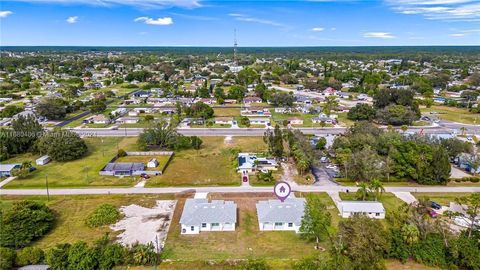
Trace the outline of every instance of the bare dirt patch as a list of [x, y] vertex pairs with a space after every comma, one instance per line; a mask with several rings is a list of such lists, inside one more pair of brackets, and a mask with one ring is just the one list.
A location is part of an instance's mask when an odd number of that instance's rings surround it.
[[156, 205], [152, 208], [148, 208], [133, 204], [128, 206], [124, 206], [120, 208], [121, 213], [126, 217], [110, 227], [113, 231], [122, 231], [118, 236], [118, 242], [126, 246], [131, 245], [137, 242], [143, 244], [154, 243], [158, 242], [161, 248], [163, 246], [170, 226], [176, 203], [174, 200], [157, 200]]

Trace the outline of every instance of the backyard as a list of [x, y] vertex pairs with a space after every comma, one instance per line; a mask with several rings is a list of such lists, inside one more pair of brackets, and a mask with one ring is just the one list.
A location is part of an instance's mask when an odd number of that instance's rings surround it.
[[126, 177], [122, 178], [107, 176], [100, 176], [99, 172], [117, 153], [117, 149], [132, 150], [136, 150], [136, 138], [121, 138], [111, 137], [97, 138], [85, 138], [89, 150], [87, 156], [80, 159], [68, 162], [57, 162], [53, 161], [43, 166], [35, 165], [35, 159], [40, 156], [29, 154], [18, 155], [3, 162], [3, 164], [8, 163], [21, 163], [25, 161], [31, 161], [36, 170], [29, 175], [24, 179], [16, 179], [8, 184], [3, 188], [45, 188], [47, 180], [49, 188], [100, 186], [132, 186], [138, 180], [133, 177]]
[[202, 137], [203, 143], [200, 150], [189, 149], [176, 152], [163, 175], [148, 180], [146, 186], [154, 187], [165, 186], [201, 186], [240, 185], [240, 174], [236, 173], [237, 161], [234, 149], [243, 152], [265, 152], [267, 149], [262, 137]]

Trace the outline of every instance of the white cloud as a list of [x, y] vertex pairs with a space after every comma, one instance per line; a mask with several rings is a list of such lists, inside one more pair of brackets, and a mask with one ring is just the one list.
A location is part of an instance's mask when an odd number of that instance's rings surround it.
[[133, 20], [136, 22], [144, 22], [145, 24], [154, 25], [160, 25], [164, 26], [165, 25], [169, 25], [173, 24], [173, 19], [170, 17], [166, 17], [160, 18], [155, 19], [147, 17], [139, 17]]
[[387, 39], [391, 39], [396, 38], [395, 36], [390, 33], [386, 32], [367, 32], [363, 34], [364, 39], [365, 38], [374, 38]]
[[256, 23], [274, 26], [279, 27], [286, 27], [285, 25], [274, 21], [263, 19], [252, 17], [248, 15], [236, 13], [230, 13], [229, 16], [233, 17], [237, 20], [240, 21]]
[[67, 18], [66, 21], [67, 23], [71, 24], [75, 24], [78, 20], [78, 16], [71, 16]]
[[194, 8], [201, 7], [201, 0], [11, 0], [19, 2], [42, 3], [49, 3], [56, 4], [54, 3], [67, 4], [81, 4], [97, 6], [110, 6], [119, 5], [132, 6], [142, 8], [167, 8], [171, 7]]
[[455, 34], [450, 34], [451, 37], [463, 37], [467, 35], [464, 33], [453, 33]]
[[326, 29], [322, 27], [315, 27], [311, 29], [311, 31], [318, 32], [324, 31]]
[[11, 11], [0, 11], [0, 18], [5, 18], [14, 13]]
[[428, 19], [435, 20], [460, 21], [480, 21], [480, 4], [478, 0], [385, 0], [391, 7], [399, 13], [413, 15], [421, 15]]

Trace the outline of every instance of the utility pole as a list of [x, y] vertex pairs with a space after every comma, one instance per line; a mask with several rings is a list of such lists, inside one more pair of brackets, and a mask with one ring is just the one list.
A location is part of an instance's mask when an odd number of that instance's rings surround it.
[[236, 29], [234, 29], [234, 43], [233, 54], [234, 52], [233, 58], [234, 66], [238, 66], [237, 61], [237, 44]]
[[48, 175], [45, 175], [46, 190], [47, 194], [47, 201], [49, 201], [49, 194], [48, 179]]

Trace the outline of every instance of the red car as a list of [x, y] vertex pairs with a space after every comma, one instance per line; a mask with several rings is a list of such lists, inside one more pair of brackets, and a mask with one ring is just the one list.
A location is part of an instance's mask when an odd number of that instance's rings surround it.
[[438, 213], [432, 209], [429, 209], [428, 212], [429, 216], [433, 218], [436, 218], [438, 215]]

